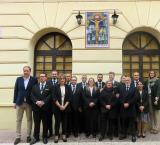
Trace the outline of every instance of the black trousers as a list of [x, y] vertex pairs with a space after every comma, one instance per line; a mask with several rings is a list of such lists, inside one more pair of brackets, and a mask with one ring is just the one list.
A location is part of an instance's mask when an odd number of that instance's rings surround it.
[[87, 108], [89, 109], [85, 109], [85, 120], [86, 124], [85, 122], [86, 129], [86, 133], [92, 134], [96, 134], [96, 130], [97, 120], [97, 109], [95, 108]]
[[109, 118], [108, 113], [101, 113], [100, 120], [100, 133], [102, 137], [103, 135], [103, 138], [106, 134], [107, 132], [108, 136], [113, 136], [114, 132], [114, 126], [116, 121], [117, 120], [113, 118]]
[[47, 138], [47, 133], [48, 129], [47, 122], [47, 111], [33, 111], [33, 115], [34, 125], [34, 137], [35, 139], [39, 139], [40, 129], [40, 125], [42, 120], [43, 129], [43, 133], [42, 137], [45, 138]]
[[73, 117], [72, 113], [73, 115], [73, 110], [71, 109], [67, 114], [67, 131], [66, 131], [68, 135], [72, 133], [73, 131]]
[[86, 133], [86, 129], [85, 118], [85, 114], [83, 109], [82, 112], [79, 112], [79, 117], [78, 121], [79, 127], [79, 133]]
[[51, 108], [48, 112], [48, 118], [47, 116], [48, 122], [48, 130], [50, 135], [54, 134], [53, 133], [53, 127], [52, 122], [53, 112]]
[[72, 127], [73, 125], [73, 133], [76, 133], [76, 135], [79, 131], [79, 111], [77, 110], [73, 110], [72, 113], [73, 123]]
[[127, 132], [129, 128], [130, 130], [130, 134], [133, 136], [137, 135], [136, 134], [135, 122], [135, 118], [133, 117], [128, 117], [124, 118], [120, 118], [121, 120], [121, 134], [123, 135], [127, 135]]
[[68, 116], [67, 112], [62, 111], [58, 110], [56, 111], [55, 112], [55, 135], [58, 136], [59, 134], [60, 124], [62, 124], [62, 134], [65, 135], [66, 135], [67, 125], [67, 114]]

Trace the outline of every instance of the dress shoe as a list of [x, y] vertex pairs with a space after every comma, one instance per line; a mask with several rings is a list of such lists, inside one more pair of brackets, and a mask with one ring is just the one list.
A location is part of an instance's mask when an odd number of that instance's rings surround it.
[[134, 136], [132, 136], [132, 142], [136, 142], [136, 137]]
[[48, 139], [47, 138], [43, 138], [43, 143], [46, 144], [48, 143]]
[[49, 133], [48, 138], [50, 138], [54, 135], [52, 134], [50, 134]]
[[123, 135], [119, 137], [119, 140], [122, 140], [126, 138], [126, 135]]
[[55, 136], [54, 141], [54, 143], [58, 143], [59, 138], [57, 137], [59, 136]]
[[69, 138], [70, 137], [70, 133], [67, 133], [66, 137]]
[[66, 135], [62, 135], [62, 138], [63, 142], [67, 142], [67, 140]]
[[96, 138], [96, 134], [93, 134], [93, 138]]
[[30, 145], [32, 145], [40, 141], [40, 139], [36, 139], [34, 138], [30, 143]]
[[110, 138], [108, 139], [113, 140], [113, 137], [111, 136], [108, 137]]
[[74, 137], [78, 137], [78, 133], [74, 133]]
[[104, 138], [105, 137], [101, 135], [99, 139], [99, 141], [102, 141]]
[[90, 133], [86, 133], [86, 134], [87, 139], [90, 135]]
[[20, 143], [21, 139], [20, 138], [16, 138], [14, 142], [14, 145], [18, 145], [16, 144]]
[[29, 135], [26, 140], [27, 143], [30, 143], [31, 141], [31, 137]]

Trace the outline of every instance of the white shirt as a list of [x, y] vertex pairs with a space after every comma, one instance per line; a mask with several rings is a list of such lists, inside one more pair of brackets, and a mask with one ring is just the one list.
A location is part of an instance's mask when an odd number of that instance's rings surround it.
[[62, 104], [60, 105], [64, 106], [64, 102], [65, 94], [65, 86], [60, 86], [61, 94], [61, 99], [62, 103], [61, 101]]
[[40, 91], [42, 87], [43, 84], [43, 90], [46, 84], [46, 82], [42, 83], [40, 81]]
[[93, 87], [89, 87], [89, 89], [92, 97], [93, 91]]
[[30, 80], [30, 76], [27, 78], [23, 77], [24, 81], [24, 85], [25, 89], [27, 88], [29, 80]]
[[[72, 86], [72, 92], [74, 93], [76, 89], [76, 85], [71, 85]], [[74, 86], [74, 87], [73, 86]], [[74, 91], [74, 92], [73, 91]]]

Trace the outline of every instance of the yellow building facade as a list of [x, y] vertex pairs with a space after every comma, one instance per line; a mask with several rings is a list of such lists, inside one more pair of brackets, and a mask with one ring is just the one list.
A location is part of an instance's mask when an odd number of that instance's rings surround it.
[[[17, 76], [22, 75], [22, 69], [24, 65], [30, 65], [32, 68], [32, 73], [36, 74], [35, 70], [41, 67], [41, 65], [38, 66], [36, 60], [42, 61], [40, 58], [35, 59], [36, 54], [36, 50], [43, 48], [43, 44], [38, 44], [41, 46], [37, 46], [38, 42], [45, 36], [51, 33], [65, 36], [71, 43], [70, 47], [71, 52], [70, 56], [65, 60], [72, 64], [68, 66], [72, 72], [72, 74], [77, 76], [80, 82], [81, 74], [86, 74], [95, 78], [98, 73], [104, 74], [104, 80], [106, 80], [108, 76], [107, 75], [109, 71], [114, 71], [116, 74], [116, 78], [118, 81], [124, 70], [126, 74], [132, 73], [128, 69], [138, 70], [141, 60], [139, 56], [137, 59], [137, 54], [133, 52], [133, 56], [127, 56], [127, 49], [123, 54], [123, 49], [127, 48], [131, 45], [130, 49], [135, 46], [133, 42], [130, 44], [126, 42], [134, 40], [138, 44], [139, 42], [131, 35], [133, 34], [137, 35], [135, 37], [143, 35], [141, 45], [151, 41], [150, 48], [158, 50], [152, 56], [148, 57], [148, 53], [144, 53], [145, 56], [143, 58], [145, 63], [146, 71], [143, 76], [146, 77], [148, 70], [152, 68], [158, 71], [159, 75], [159, 59], [160, 27], [160, 15], [159, 11], [160, 5], [160, 0], [84, 0], [1, 0], [0, 3], [0, 75], [0, 129], [15, 129], [15, 120], [16, 113], [12, 105], [13, 98], [14, 84]], [[85, 32], [85, 12], [103, 12], [108, 11], [110, 15], [109, 22], [109, 41], [110, 43], [109, 48], [86, 48], [85, 39], [86, 39]], [[119, 17], [117, 23], [113, 25], [111, 17], [114, 11], [115, 9]], [[80, 10], [83, 17], [81, 26], [77, 24], [76, 16]], [[132, 66], [126, 63], [131, 61], [136, 64]], [[49, 58], [48, 57], [49, 62], [54, 61]], [[58, 41], [56, 42], [61, 42], [61, 37]], [[147, 62], [147, 59], [153, 59], [151, 60]], [[127, 39], [125, 38], [130, 38], [133, 40]], [[52, 44], [52, 41], [48, 42]]]

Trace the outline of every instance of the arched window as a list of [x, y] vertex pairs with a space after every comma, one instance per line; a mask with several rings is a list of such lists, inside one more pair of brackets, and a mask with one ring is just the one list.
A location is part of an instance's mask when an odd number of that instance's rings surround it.
[[148, 72], [149, 70], [153, 70], [157, 72], [158, 76], [160, 73], [160, 45], [158, 41], [155, 37], [150, 34], [146, 32], [136, 32], [132, 34], [131, 34], [124, 40], [123, 47], [123, 74], [125, 74], [132, 77], [133, 76], [133, 72], [137, 71], [140, 73], [140, 77], [145, 80], [148, 76]]
[[71, 73], [72, 71], [72, 45], [70, 39], [61, 33], [53, 32], [54, 33], [50, 33], [40, 38], [36, 45], [35, 49], [34, 58], [34, 74], [35, 76], [39, 76], [39, 73], [44, 72], [45, 72], [49, 75], [50, 75], [52, 70], [56, 70], [60, 73]]

